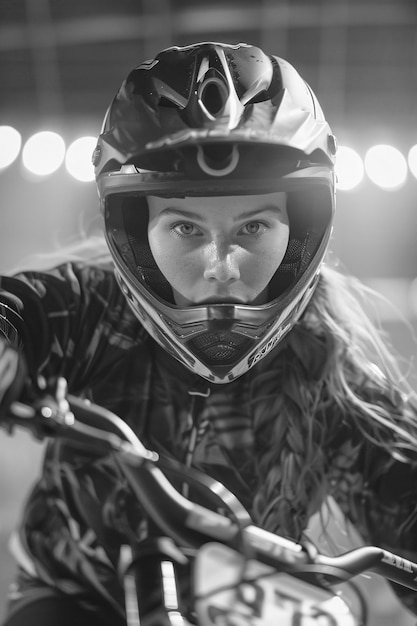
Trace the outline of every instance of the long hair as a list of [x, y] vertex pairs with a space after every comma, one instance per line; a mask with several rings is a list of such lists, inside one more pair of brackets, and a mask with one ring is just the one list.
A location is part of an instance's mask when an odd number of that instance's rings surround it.
[[99, 231], [88, 235], [81, 234], [72, 238], [64, 239], [60, 244], [45, 252], [36, 252], [22, 258], [17, 262], [13, 263], [10, 267], [2, 268], [1, 273], [4, 275], [13, 275], [27, 271], [33, 272], [38, 271], [47, 271], [59, 265], [69, 262], [74, 262], [103, 267], [112, 267], [112, 261], [110, 253], [103, 234]]
[[[252, 512], [256, 520], [267, 528], [299, 538], [311, 514], [317, 511], [326, 497], [331, 494], [334, 477], [352, 464], [356, 447], [367, 441], [383, 449], [393, 458], [405, 462], [417, 448], [417, 403], [415, 394], [407, 383], [387, 338], [365, 311], [364, 303], [371, 297], [370, 291], [357, 280], [326, 265], [322, 271], [318, 286], [303, 318], [287, 336], [272, 363], [253, 379], [251, 397], [254, 425], [256, 465], [259, 485]], [[339, 467], [332, 467], [331, 449], [335, 447], [337, 441]]]

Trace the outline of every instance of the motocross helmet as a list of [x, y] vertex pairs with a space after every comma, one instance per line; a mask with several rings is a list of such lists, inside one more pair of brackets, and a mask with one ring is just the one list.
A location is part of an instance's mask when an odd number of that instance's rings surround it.
[[[329, 241], [334, 213], [334, 168], [336, 141], [312, 90], [288, 62], [251, 45], [205, 42], [192, 45], [165, 49], [152, 60], [145, 61], [130, 72], [108, 109], [93, 157], [106, 238], [114, 263], [117, 280], [133, 312], [149, 333], [164, 349], [193, 372], [213, 383], [226, 383], [244, 374], [274, 348], [299, 319], [314, 290]], [[289, 243], [283, 260], [268, 287], [269, 301], [261, 305], [223, 303], [199, 305], [182, 308], [175, 304], [171, 288], [153, 258], [147, 238], [148, 217], [147, 194], [165, 197], [216, 196], [271, 193], [276, 191], [286, 191], [290, 230]]]

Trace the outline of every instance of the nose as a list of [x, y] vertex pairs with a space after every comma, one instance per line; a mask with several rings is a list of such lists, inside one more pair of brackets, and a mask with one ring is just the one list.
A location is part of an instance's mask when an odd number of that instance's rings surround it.
[[239, 262], [237, 249], [221, 241], [214, 241], [206, 248], [205, 261], [204, 278], [209, 281], [215, 281], [222, 283], [234, 282], [240, 278]]

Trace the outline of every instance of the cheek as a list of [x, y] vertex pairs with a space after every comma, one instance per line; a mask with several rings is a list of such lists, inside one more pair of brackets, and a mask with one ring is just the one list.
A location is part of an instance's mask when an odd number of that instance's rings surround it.
[[248, 271], [252, 274], [252, 281], [258, 281], [265, 286], [270, 281], [277, 270], [283, 259], [288, 245], [289, 237], [289, 229], [286, 227], [281, 227], [277, 233], [271, 233], [263, 242], [261, 250], [259, 250], [256, 261], [249, 265]]
[[162, 263], [158, 264], [159, 268], [173, 288], [183, 292], [183, 287], [192, 284], [194, 281], [196, 270], [195, 265], [185, 263], [183, 259], [176, 255], [171, 256], [167, 255]]
[[148, 240], [153, 257], [158, 267], [168, 280], [167, 271], [176, 263], [175, 252], [170, 245], [169, 238], [162, 232], [155, 229], [151, 229], [148, 234]]
[[149, 242], [152, 254], [159, 269], [174, 289], [181, 291], [183, 286], [190, 283], [192, 275], [196, 272], [196, 264], [190, 261], [187, 262], [184, 257], [185, 256], [178, 242], [173, 242], [171, 236], [164, 234], [157, 234], [149, 232]]
[[[246, 272], [245, 270], [246, 279], [244, 282], [260, 291], [266, 287], [275, 273], [279, 265], [276, 255], [269, 253], [264, 253], [246, 265]], [[243, 278], [243, 271], [242, 276]]]

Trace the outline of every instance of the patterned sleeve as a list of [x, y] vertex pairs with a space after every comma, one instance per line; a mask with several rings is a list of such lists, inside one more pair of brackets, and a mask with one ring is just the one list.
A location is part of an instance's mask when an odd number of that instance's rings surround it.
[[22, 345], [21, 337], [19, 333], [18, 328], [22, 326], [23, 320], [19, 312], [21, 309], [21, 302], [11, 294], [0, 289], [0, 336], [4, 338], [13, 346], [20, 349]]
[[64, 376], [75, 393], [85, 386], [87, 378], [93, 376], [99, 377], [109, 359], [113, 361], [121, 355], [125, 344], [133, 339], [135, 322], [126, 310], [127, 304], [118, 287], [111, 270], [91, 267], [68, 263], [47, 272], [23, 273], [13, 277], [3, 277], [0, 281], [0, 330], [11, 341], [22, 346], [31, 374], [40, 373], [46, 377]]

